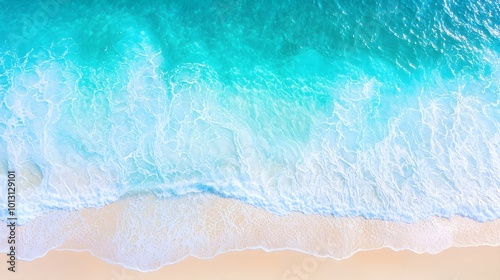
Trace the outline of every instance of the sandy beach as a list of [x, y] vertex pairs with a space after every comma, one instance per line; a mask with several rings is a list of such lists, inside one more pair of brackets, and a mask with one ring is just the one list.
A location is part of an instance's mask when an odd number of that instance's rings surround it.
[[[190, 234], [206, 234], [213, 244], [205, 244], [205, 258], [188, 257], [180, 261], [174, 261], [181, 249], [180, 245], [166, 242], [175, 233], [159, 226], [156, 231], [149, 231], [145, 227], [139, 232], [145, 240], [153, 240], [157, 243], [155, 252], [150, 249], [135, 255], [130, 254], [141, 248], [139, 239], [130, 239], [128, 244], [113, 244], [114, 240], [124, 234], [113, 222], [127, 215], [126, 207], [134, 204], [129, 200], [112, 204], [100, 209], [89, 209], [68, 213], [58, 213], [64, 218], [56, 222], [57, 212], [44, 216], [25, 226], [19, 227], [20, 241], [25, 244], [22, 253], [26, 255], [35, 248], [41, 245], [37, 236], [53, 236], [45, 239], [63, 243], [58, 246], [59, 250], [51, 250], [45, 256], [29, 261], [18, 261], [16, 273], [8, 272], [6, 262], [0, 272], [0, 279], [13, 280], [122, 280], [207, 279], [312, 280], [332, 279], [409, 280], [500, 280], [500, 220], [481, 223], [462, 217], [455, 217], [451, 219], [436, 218], [409, 224], [359, 218], [342, 218], [311, 216], [295, 213], [285, 216], [275, 216], [263, 210], [227, 199], [214, 198], [198, 215], [198, 224], [204, 222], [214, 232], [197, 232], [193, 230]], [[248, 246], [258, 244], [278, 247], [302, 240], [301, 246], [330, 251], [338, 260], [331, 258], [318, 258], [308, 254], [290, 250], [276, 250], [270, 253], [260, 249], [221, 253], [215, 256], [210, 246]], [[241, 222], [240, 227], [247, 232], [246, 238], [235, 240], [224, 239], [223, 233], [231, 232], [225, 226], [210, 227], [231, 208], [233, 213], [252, 213], [253, 224]], [[162, 263], [159, 269], [143, 272], [107, 262], [100, 258], [116, 260], [147, 259], [149, 264], [157, 256], [163, 258], [156, 263]], [[147, 197], [142, 203], [144, 212], [135, 213], [141, 215], [159, 215], [150, 208], [154, 197]], [[416, 253], [410, 250], [395, 251], [385, 247], [398, 248], [410, 248], [432, 253]], [[358, 248], [372, 248], [352, 255], [344, 255]], [[331, 240], [328, 246], [321, 247], [322, 240]], [[122, 251], [118, 246], [126, 246], [130, 251]], [[86, 251], [90, 247], [99, 258]], [[129, 258], [124, 257], [120, 252], [128, 252]], [[191, 218], [188, 213], [184, 213], [188, 222]], [[44, 227], [45, 223], [51, 223], [51, 227]], [[65, 232], [67, 236], [61, 237], [60, 232]], [[484, 244], [495, 244], [498, 246], [484, 246]], [[166, 247], [176, 249], [169, 252]], [[90, 227], [94, 232], [85, 231]], [[161, 207], [155, 211], [165, 211]], [[288, 236], [279, 235], [280, 231]]]
[[[188, 255], [209, 259], [217, 255], [240, 248], [247, 249], [267, 248], [276, 251], [291, 249], [322, 256], [328, 256], [338, 260], [351, 257], [354, 252], [390, 248], [397, 250], [408, 249], [418, 253], [438, 253], [450, 247], [480, 247], [485, 245], [500, 246], [500, 220], [480, 222], [457, 216], [450, 219], [436, 217], [410, 224], [397, 222], [365, 219], [361, 217], [327, 217], [294, 213], [283, 216], [275, 215], [263, 210], [234, 200], [215, 197], [210, 199], [182, 198], [175, 200], [157, 200], [151, 196], [139, 198], [131, 198], [96, 209], [87, 209], [71, 212], [54, 212], [37, 218], [28, 224], [17, 228], [18, 239], [16, 243], [18, 256], [25, 260], [37, 259], [50, 249], [49, 258], [53, 253], [51, 249], [82, 251], [88, 250], [100, 258], [115, 263], [124, 263], [128, 267], [144, 271], [153, 271], [159, 268], [176, 263]], [[0, 236], [7, 236], [7, 227], [1, 227]], [[154, 217], [153, 222], [145, 222], [139, 217]], [[215, 259], [231, 254], [246, 256], [245, 252], [224, 254]], [[284, 266], [269, 264], [270, 270]], [[494, 258], [480, 257], [480, 261], [490, 261]], [[266, 258], [267, 253], [256, 259]], [[382, 260], [386, 257], [375, 257]]]
[[479, 246], [479, 247], [451, 248], [437, 254], [417, 254], [406, 250], [397, 252], [387, 249], [359, 252], [350, 258], [339, 261], [325, 258], [314, 258], [309, 255], [292, 251], [266, 252], [259, 250], [249, 250], [225, 253], [207, 260], [190, 257], [178, 263], [164, 267], [156, 271], [146, 273], [125, 269], [118, 265], [109, 264], [93, 256], [87, 252], [51, 251], [44, 257], [30, 262], [20, 261], [17, 273], [7, 272], [6, 268], [0, 270], [0, 278], [8, 280], [26, 280], [30, 279], [49, 280], [123, 280], [210, 279], [224, 280], [235, 279], [286, 280], [355, 279], [386, 280], [395, 279], [476, 280], [500, 280], [500, 247]]
[[0, 0], [0, 209], [0, 280], [455, 280], [500, 280], [500, 0], [274, 1], [96, 0]]

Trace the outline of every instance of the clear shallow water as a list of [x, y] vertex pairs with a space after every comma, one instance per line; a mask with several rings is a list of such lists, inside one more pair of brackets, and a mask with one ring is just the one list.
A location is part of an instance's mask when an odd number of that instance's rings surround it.
[[[331, 216], [353, 216], [410, 222], [435, 216], [463, 215], [482, 222], [500, 217], [500, 104], [499, 99], [500, 3], [492, 1], [363, 1], [225, 1], [118, 1], [2, 2], [0, 22], [0, 152], [0, 168], [17, 170], [27, 181], [18, 190], [19, 219], [23, 224], [50, 210], [75, 210], [87, 207], [99, 207], [125, 197], [151, 193], [166, 199], [196, 193], [208, 193], [238, 200], [282, 215], [293, 211]], [[1, 184], [6, 187], [6, 177], [1, 175]], [[1, 211], [0, 217], [5, 220], [7, 211]], [[6, 202], [5, 191], [0, 196]]]

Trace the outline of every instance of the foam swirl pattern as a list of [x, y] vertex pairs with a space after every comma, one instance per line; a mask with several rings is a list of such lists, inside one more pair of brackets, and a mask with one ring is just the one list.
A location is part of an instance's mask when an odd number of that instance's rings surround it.
[[[179, 1], [38, 1], [3, 1], [0, 16], [0, 186], [5, 189], [7, 169], [16, 169], [20, 175], [19, 218], [23, 224], [56, 210], [71, 211], [107, 205], [123, 198], [151, 194], [166, 201], [201, 193], [237, 200], [282, 216], [294, 212], [339, 217], [361, 217], [399, 222], [415, 222], [432, 217], [464, 216], [481, 222], [500, 218], [500, 1], [335, 1], [261, 0]], [[6, 191], [0, 192], [0, 219], [6, 220]]]

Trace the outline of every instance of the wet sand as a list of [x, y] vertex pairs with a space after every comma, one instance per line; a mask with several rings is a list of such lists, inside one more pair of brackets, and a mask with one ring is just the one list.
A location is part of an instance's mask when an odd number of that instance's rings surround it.
[[249, 279], [272, 280], [315, 280], [319, 279], [352, 280], [360, 279], [381, 280], [399, 279], [472, 280], [500, 280], [500, 247], [480, 246], [459, 248], [454, 247], [437, 254], [419, 254], [406, 250], [397, 252], [390, 249], [384, 249], [359, 252], [349, 258], [342, 260], [336, 260], [325, 258], [315, 258], [306, 254], [287, 250], [276, 252], [265, 252], [261, 250], [251, 250], [223, 253], [211, 259], [199, 259], [191, 257], [177, 263], [163, 267], [156, 271], [146, 273], [122, 268], [121, 266], [107, 263], [86, 252], [62, 251], [52, 251], [42, 258], [30, 262], [20, 261], [16, 273], [8, 272], [5, 265], [0, 271], [0, 278], [8, 280], [68, 280], [124, 280], [209, 279], [226, 280], [233, 279], [244, 280]]

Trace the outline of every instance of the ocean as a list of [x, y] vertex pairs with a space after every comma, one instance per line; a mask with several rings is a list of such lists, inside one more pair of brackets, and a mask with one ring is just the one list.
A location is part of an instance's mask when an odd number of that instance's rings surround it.
[[[199, 209], [194, 203], [209, 203], [213, 198], [234, 200], [281, 217], [297, 213], [330, 217], [355, 217], [410, 224], [435, 217], [449, 218], [460, 216], [483, 222], [500, 218], [500, 1], [419, 0], [403, 1], [286, 0], [272, 1], [248, 0], [184, 1], [68, 0], [0, 1], [0, 188], [7, 188], [7, 170], [16, 170], [21, 182], [17, 192], [18, 222], [27, 225], [39, 218], [93, 208], [152, 195], [158, 203], [173, 204], [186, 200], [188, 208]], [[152, 223], [182, 223], [182, 212], [169, 215], [147, 215], [135, 217]], [[7, 191], [0, 192], [0, 219], [7, 221]], [[125, 233], [131, 222], [120, 223]], [[48, 246], [35, 252], [44, 255]]]

